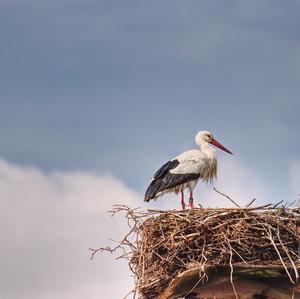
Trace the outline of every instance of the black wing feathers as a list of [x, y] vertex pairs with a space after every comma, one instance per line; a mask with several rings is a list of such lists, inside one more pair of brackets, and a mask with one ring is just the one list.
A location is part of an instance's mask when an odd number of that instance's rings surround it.
[[146, 191], [145, 196], [145, 201], [149, 201], [150, 199], [154, 198], [156, 193], [160, 191], [159, 190], [161, 186], [162, 180], [169, 172], [169, 171], [179, 165], [179, 162], [176, 158], [175, 160], [171, 160], [166, 163], [160, 167], [154, 175], [154, 177], [151, 182]]
[[176, 159], [174, 160], [169, 161], [159, 168], [155, 174], [154, 175], [154, 180], [157, 179], [161, 178], [168, 173], [168, 171], [178, 166], [179, 165], [179, 161]]
[[177, 174], [168, 172], [173, 169], [179, 165], [179, 160], [173, 160], [166, 163], [155, 173], [154, 177], [146, 191], [145, 196], [145, 200], [147, 202], [156, 197], [157, 193], [165, 190], [170, 189], [185, 183], [191, 180], [195, 180], [199, 178], [199, 174], [195, 173]]

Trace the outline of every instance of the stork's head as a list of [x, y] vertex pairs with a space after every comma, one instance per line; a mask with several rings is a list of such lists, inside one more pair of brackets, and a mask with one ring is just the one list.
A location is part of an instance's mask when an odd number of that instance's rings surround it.
[[202, 143], [208, 143], [212, 144], [217, 147], [221, 149], [230, 154], [233, 154], [229, 150], [217, 141], [209, 131], [199, 131], [196, 136], [195, 138], [196, 144], [200, 146], [204, 144]]

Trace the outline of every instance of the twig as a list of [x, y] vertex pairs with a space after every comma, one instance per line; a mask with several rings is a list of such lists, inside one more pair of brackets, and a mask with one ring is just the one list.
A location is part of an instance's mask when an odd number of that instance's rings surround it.
[[246, 205], [246, 207], [250, 207], [252, 204], [256, 199], [254, 197], [250, 203]]
[[289, 204], [287, 204], [286, 208], [289, 208], [297, 201], [295, 200], [293, 201]]
[[271, 228], [269, 226], [268, 231], [268, 235], [269, 239], [271, 242], [274, 248], [275, 249], [280, 260], [289, 278], [292, 283], [295, 284], [295, 283], [290, 274], [285, 264], [277, 247], [272, 236]]
[[[92, 253], [90, 259], [91, 261], [94, 257], [94, 256], [96, 253], [106, 251], [112, 253], [115, 251], [115, 248], [111, 249], [110, 247], [105, 247], [107, 248], [98, 248], [96, 249], [92, 248], [88, 248], [91, 252], [92, 250]], [[116, 246], [119, 247], [121, 246]]]
[[227, 238], [228, 247], [230, 251], [230, 258], [229, 263], [231, 272], [230, 270], [230, 281], [235, 295], [236, 299], [238, 299], [238, 294], [237, 294], [233, 280], [233, 272], [234, 270], [232, 262], [233, 255], [232, 248], [228, 239]]
[[213, 186], [213, 190], [216, 191], [216, 192], [230, 200], [233, 204], [240, 208], [240, 206], [233, 200], [227, 195], [219, 191], [214, 187]]
[[285, 252], [291, 263], [293, 267], [295, 275], [296, 281], [298, 281], [299, 276], [298, 271], [293, 260], [290, 255], [286, 247], [283, 243], [280, 237], [280, 231], [278, 227], [277, 232], [277, 237], [281, 245], [281, 246]]
[[277, 203], [275, 205], [274, 204], [272, 208], [276, 208], [285, 200], [281, 200], [281, 201]]

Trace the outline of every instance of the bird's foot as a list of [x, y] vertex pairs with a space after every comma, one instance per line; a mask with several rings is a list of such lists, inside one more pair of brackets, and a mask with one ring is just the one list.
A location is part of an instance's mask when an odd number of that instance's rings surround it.
[[194, 198], [189, 198], [189, 204], [190, 208], [194, 208], [193, 199]]
[[200, 208], [204, 208], [203, 207], [200, 203], [199, 206]]
[[181, 204], [182, 205], [182, 209], [185, 210], [186, 205], [185, 204], [183, 201]]

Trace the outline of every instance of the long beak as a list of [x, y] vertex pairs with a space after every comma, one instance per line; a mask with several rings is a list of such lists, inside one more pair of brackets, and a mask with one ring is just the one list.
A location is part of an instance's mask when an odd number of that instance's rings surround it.
[[234, 154], [230, 151], [216, 140], [214, 139], [212, 139], [212, 141], [210, 143], [226, 152], [230, 154]]

